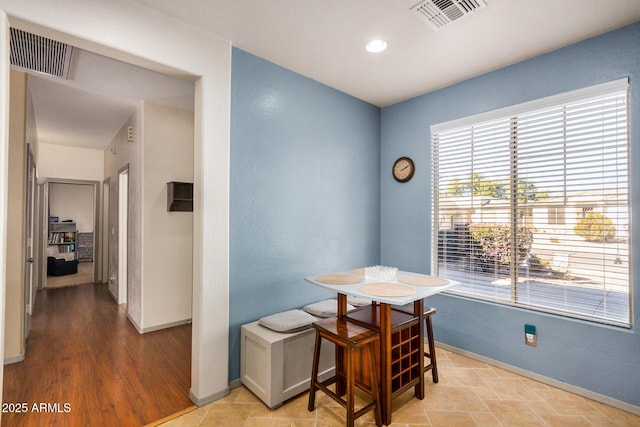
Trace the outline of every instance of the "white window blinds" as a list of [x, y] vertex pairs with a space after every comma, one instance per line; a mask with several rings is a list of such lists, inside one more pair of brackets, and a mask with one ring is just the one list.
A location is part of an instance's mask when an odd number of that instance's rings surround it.
[[556, 313], [626, 326], [630, 325], [629, 193], [627, 79], [616, 81], [432, 127], [434, 170], [434, 269], [439, 276], [458, 280], [463, 284], [455, 290], [464, 294]]

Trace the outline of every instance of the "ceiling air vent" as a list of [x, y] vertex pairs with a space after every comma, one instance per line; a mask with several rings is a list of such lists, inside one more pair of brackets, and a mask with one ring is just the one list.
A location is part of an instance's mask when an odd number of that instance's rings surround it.
[[73, 47], [66, 44], [17, 29], [11, 27], [10, 32], [10, 61], [11, 65], [16, 67], [66, 79], [68, 79], [69, 74], [70, 64]]
[[429, 24], [436, 31], [453, 22], [475, 11], [486, 7], [484, 0], [425, 0], [412, 7], [411, 10], [415, 12], [419, 18]]

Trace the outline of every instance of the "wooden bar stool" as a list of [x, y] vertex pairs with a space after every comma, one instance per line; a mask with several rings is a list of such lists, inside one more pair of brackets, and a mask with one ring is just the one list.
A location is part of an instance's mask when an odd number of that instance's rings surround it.
[[[316, 333], [308, 407], [308, 411], [313, 411], [315, 407], [315, 396], [316, 390], [321, 390], [345, 408], [347, 413], [346, 426], [352, 427], [356, 419], [373, 409], [375, 413], [376, 426], [381, 426], [381, 415], [378, 380], [375, 359], [375, 346], [379, 340], [379, 334], [374, 331], [354, 324], [344, 319], [328, 318], [313, 323]], [[339, 364], [336, 360], [336, 375], [322, 382], [318, 382], [318, 371], [322, 339], [325, 339], [343, 350], [344, 357], [343, 372], [337, 368]], [[372, 402], [355, 412], [355, 386], [371, 395]], [[346, 384], [346, 400], [342, 398], [336, 393], [328, 389], [329, 385], [337, 382], [340, 377]], [[356, 368], [355, 364], [368, 359], [369, 369], [367, 373], [363, 365], [360, 370], [363, 378], [356, 378]], [[360, 351], [360, 357], [355, 356]], [[364, 354], [365, 350], [369, 354]]]
[[436, 309], [429, 307], [425, 307], [423, 317], [426, 323], [426, 332], [428, 341], [428, 345], [429, 351], [424, 353], [424, 356], [429, 358], [430, 362], [424, 367], [425, 372], [431, 369], [432, 375], [432, 380], [434, 383], [438, 383], [438, 378], [436, 356], [436, 351], [434, 341], [434, 337], [431, 316], [436, 313]]

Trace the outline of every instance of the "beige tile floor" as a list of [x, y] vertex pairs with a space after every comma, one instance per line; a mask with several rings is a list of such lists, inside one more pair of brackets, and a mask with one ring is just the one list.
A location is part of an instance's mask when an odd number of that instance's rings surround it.
[[49, 288], [57, 288], [84, 284], [93, 283], [94, 263], [92, 262], [82, 262], [78, 264], [78, 273], [60, 276], [48, 276], [46, 287]]
[[[640, 417], [629, 413], [529, 379], [442, 349], [437, 349], [439, 380], [437, 384], [431, 383], [431, 373], [428, 371], [424, 401], [415, 399], [412, 390], [395, 399], [393, 403], [392, 427], [442, 426], [450, 427], [461, 426], [564, 426], [640, 426]], [[308, 392], [286, 402], [282, 407], [272, 410], [267, 407], [245, 387], [233, 389], [229, 396], [162, 424], [163, 427], [240, 426], [279, 427], [324, 427], [344, 425], [344, 409], [321, 392], [317, 394], [315, 412], [307, 411]], [[356, 421], [356, 425], [374, 426], [373, 416], [371, 412]]]

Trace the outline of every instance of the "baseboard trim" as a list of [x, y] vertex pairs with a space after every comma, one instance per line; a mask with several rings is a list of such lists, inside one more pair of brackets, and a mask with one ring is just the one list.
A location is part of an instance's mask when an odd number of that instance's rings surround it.
[[548, 377], [505, 363], [443, 343], [436, 341], [436, 346], [452, 352], [517, 374], [531, 379], [581, 396], [619, 409], [640, 416], [640, 406], [636, 406], [577, 386]]
[[227, 396], [230, 394], [230, 390], [228, 387], [223, 390], [219, 392], [209, 396], [203, 398], [199, 398], [193, 393], [193, 389], [189, 391], [189, 396], [191, 400], [196, 406], [201, 407]]
[[116, 304], [118, 304], [118, 300], [116, 295], [109, 289], [108, 288], [108, 293], [112, 298]]
[[132, 317], [127, 311], [127, 318], [132, 324], [139, 334], [144, 334], [143, 329]]
[[154, 326], [148, 328], [144, 328], [142, 333], [148, 333], [177, 326], [180, 326], [191, 323], [192, 319], [190, 318], [186, 319], [168, 323]]
[[190, 318], [164, 324], [154, 326], [146, 328], [141, 327], [132, 317], [128, 312], [127, 314], [127, 318], [133, 325], [139, 334], [144, 334], [149, 333], [160, 330], [167, 329], [172, 327], [179, 326], [191, 323], [192, 319]]
[[8, 365], [17, 363], [21, 362], [25, 360], [25, 355], [24, 353], [20, 354], [20, 355], [4, 359], [4, 365]]
[[241, 386], [242, 386], [242, 383], [239, 377], [236, 379], [232, 380], [229, 384], [230, 389], [232, 390]]

